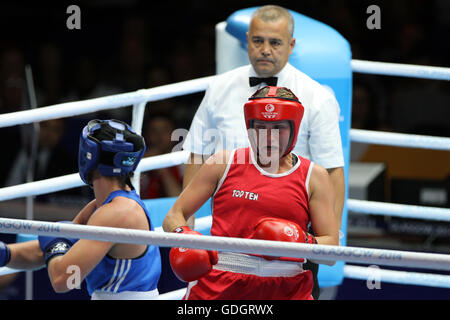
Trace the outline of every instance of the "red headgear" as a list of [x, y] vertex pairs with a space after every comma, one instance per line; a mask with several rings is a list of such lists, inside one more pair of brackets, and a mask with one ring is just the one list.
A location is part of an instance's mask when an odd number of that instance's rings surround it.
[[[244, 106], [244, 113], [247, 130], [253, 127], [253, 121], [258, 120], [270, 122], [274, 122], [288, 120], [291, 125], [291, 134], [287, 148], [283, 156], [289, 154], [295, 146], [301, 121], [304, 113], [304, 108], [296, 96], [287, 88], [270, 86], [267, 95], [263, 97], [256, 97], [254, 96], [266, 87], [259, 89], [249, 100]], [[277, 97], [277, 91], [281, 88], [289, 91], [296, 98], [283, 98]]]

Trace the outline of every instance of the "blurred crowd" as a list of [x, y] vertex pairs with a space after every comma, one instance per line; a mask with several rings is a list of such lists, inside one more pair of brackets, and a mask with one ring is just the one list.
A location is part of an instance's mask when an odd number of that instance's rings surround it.
[[[31, 66], [37, 107], [45, 106], [127, 92], [213, 75], [215, 71], [215, 25], [239, 9], [271, 3], [267, 1], [236, 1], [213, 2], [197, 0], [178, 2], [151, 2], [134, 0], [94, 1], [78, 1], [81, 11], [81, 30], [68, 30], [65, 23], [68, 16], [62, 3], [52, 7], [32, 6], [22, 7], [18, 4], [2, 4], [0, 24], [4, 35], [0, 39], [0, 114], [30, 109], [29, 89], [25, 74], [25, 66]], [[304, 0], [300, 1], [277, 1], [278, 4], [328, 24], [342, 34], [350, 43], [354, 59], [429, 65], [449, 67], [449, 43], [446, 36], [450, 30], [449, 2], [445, 0], [424, 1], [420, 0], [373, 1], [347, 0]], [[352, 128], [446, 136], [450, 136], [448, 105], [450, 92], [446, 81], [440, 81], [354, 74]], [[38, 132], [31, 126], [18, 126], [0, 129], [4, 151], [1, 159], [0, 187], [26, 182], [27, 158], [30, 152], [30, 136], [39, 135], [39, 143], [34, 169], [34, 180], [77, 172], [78, 135], [81, 129], [90, 118], [113, 118], [131, 122], [131, 107], [117, 109], [68, 118], [41, 122]], [[143, 134], [149, 148], [147, 156], [168, 153], [176, 142], [170, 141], [170, 134], [174, 128], [189, 128], [190, 122], [204, 94], [199, 93], [150, 103], [146, 109]], [[143, 198], [174, 196], [180, 191], [182, 172], [177, 168], [160, 170], [144, 175], [142, 180]], [[369, 30], [366, 25], [369, 14], [365, 11], [370, 4], [378, 4], [381, 10], [381, 30]], [[77, 190], [75, 196], [85, 197], [87, 191]]]

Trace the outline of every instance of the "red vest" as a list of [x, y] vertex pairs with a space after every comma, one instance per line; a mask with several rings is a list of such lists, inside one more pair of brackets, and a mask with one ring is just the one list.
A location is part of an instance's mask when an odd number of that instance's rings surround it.
[[235, 149], [212, 200], [213, 222], [210, 235], [245, 238], [250, 238], [256, 225], [262, 218], [271, 217], [289, 220], [298, 224], [303, 230], [307, 231], [310, 220], [309, 213], [309, 198], [307, 187], [312, 166], [310, 160], [298, 156], [298, 160], [294, 167], [288, 171], [281, 174], [270, 174], [263, 171], [250, 157], [250, 148]]

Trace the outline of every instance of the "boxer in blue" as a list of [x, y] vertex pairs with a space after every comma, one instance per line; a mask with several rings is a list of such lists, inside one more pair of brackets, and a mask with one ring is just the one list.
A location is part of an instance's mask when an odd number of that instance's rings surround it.
[[[158, 247], [149, 245], [111, 243], [84, 239], [70, 239], [58, 237], [39, 236], [39, 240], [27, 243], [7, 245], [0, 244], [0, 265], [22, 269], [46, 264], [50, 280], [56, 292], [65, 292], [69, 290], [68, 280], [72, 273], [67, 272], [68, 268], [75, 266], [79, 268], [81, 281], [86, 279], [87, 287], [92, 299], [153, 299], [158, 296], [157, 285], [161, 271], [161, 261]], [[80, 178], [94, 189], [95, 199], [85, 206], [72, 222], [79, 224], [145, 230], [153, 230], [149, 213], [131, 184], [131, 177], [145, 151], [144, 139], [133, 131], [126, 123], [116, 120], [92, 120], [84, 128], [80, 137], [78, 162]]]

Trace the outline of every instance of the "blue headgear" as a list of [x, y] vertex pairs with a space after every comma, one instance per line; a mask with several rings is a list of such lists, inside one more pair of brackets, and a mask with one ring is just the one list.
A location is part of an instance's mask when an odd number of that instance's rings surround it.
[[[129, 125], [121, 121], [115, 120], [91, 120], [83, 129], [80, 136], [78, 160], [79, 173], [82, 180], [88, 185], [92, 184], [88, 176], [90, 172], [96, 169], [104, 176], [125, 176], [135, 170], [145, 151], [145, 143], [143, 137], [135, 133]], [[101, 133], [96, 130], [107, 132], [109, 136], [113, 137], [110, 141], [103, 138], [94, 137], [94, 133]]]

